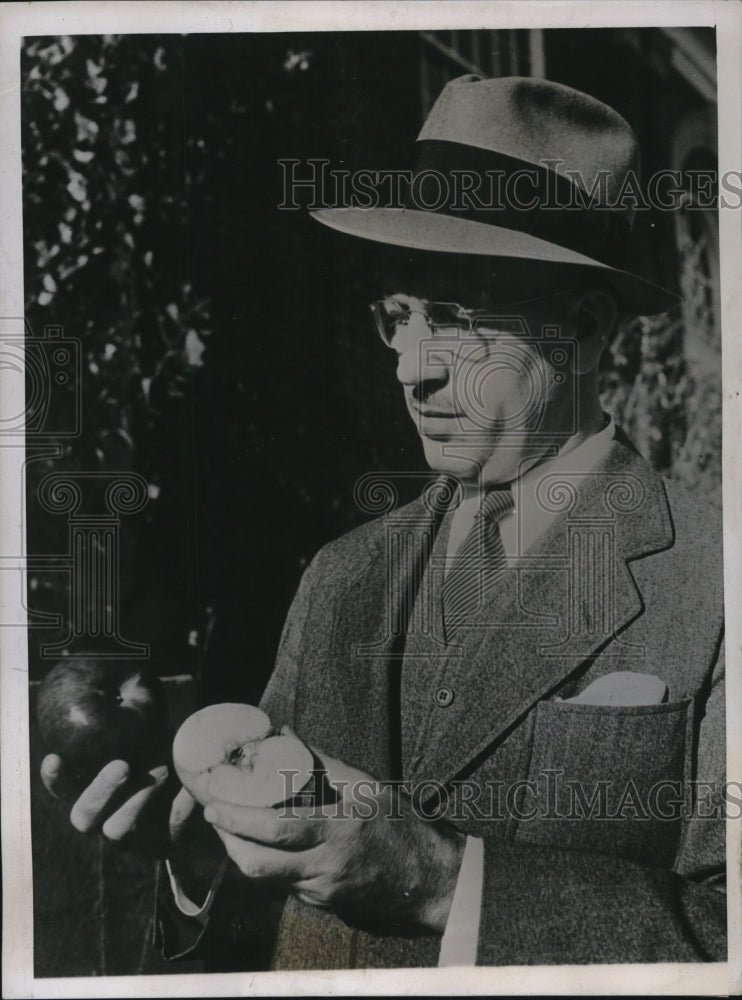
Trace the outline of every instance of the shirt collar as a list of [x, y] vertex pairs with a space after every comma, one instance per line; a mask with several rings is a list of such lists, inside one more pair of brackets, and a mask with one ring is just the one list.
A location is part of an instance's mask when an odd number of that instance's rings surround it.
[[514, 509], [501, 523], [502, 540], [507, 555], [514, 557], [525, 555], [558, 515], [552, 510], [547, 510], [537, 497], [538, 487], [546, 476], [563, 476], [588, 475], [608, 454], [615, 436], [616, 426], [612, 416], [605, 414], [606, 424], [602, 430], [573, 447], [530, 468], [513, 485]]
[[[556, 474], [586, 474], [593, 470], [609, 451], [615, 435], [616, 425], [611, 415], [604, 414], [605, 425], [603, 429], [576, 445], [564, 448], [555, 456], [532, 467], [510, 485], [513, 493], [514, 507], [499, 523], [505, 552], [510, 557], [524, 555], [557, 515], [547, 510], [537, 501], [536, 491], [544, 476]], [[448, 542], [448, 555], [453, 555], [470, 529], [481, 498], [477, 495], [460, 502], [453, 513]]]
[[547, 475], [568, 473], [577, 474], [590, 472], [607, 453], [615, 436], [616, 426], [613, 417], [608, 414], [604, 414], [605, 425], [603, 429], [574, 446], [561, 449], [557, 455], [541, 462], [530, 468], [517, 480], [512, 485], [514, 496], [517, 504], [519, 495], [532, 494], [535, 498], [535, 491], [540, 481]]

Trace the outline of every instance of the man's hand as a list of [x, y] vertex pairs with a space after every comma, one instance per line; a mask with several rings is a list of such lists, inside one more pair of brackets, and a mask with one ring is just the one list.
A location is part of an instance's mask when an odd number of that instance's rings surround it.
[[463, 853], [465, 837], [446, 825], [421, 819], [392, 783], [377, 782], [371, 776], [318, 753], [330, 782], [341, 794], [337, 804], [313, 807], [257, 808], [214, 802], [205, 811], [205, 818], [213, 823], [231, 858], [249, 879], [271, 880], [284, 885], [300, 899], [315, 906], [334, 909], [346, 922], [372, 930], [417, 927], [440, 933], [444, 931]]
[[[166, 765], [155, 767], [144, 777], [135, 781], [126, 762], [114, 760], [106, 764], [87, 787], [72, 802], [69, 821], [80, 833], [89, 833], [100, 830], [107, 839], [139, 852], [159, 854], [167, 842], [167, 818], [169, 807], [165, 786], [168, 782], [169, 771]], [[56, 798], [68, 803], [74, 796], [74, 787], [67, 777], [62, 759], [57, 754], [48, 754], [41, 763], [41, 778], [46, 788]]]
[[[105, 765], [91, 783], [76, 798], [73, 786], [66, 775], [63, 762], [58, 755], [48, 754], [41, 763], [41, 779], [51, 795], [65, 803], [71, 803], [70, 822], [81, 833], [101, 832], [107, 840], [129, 850], [152, 857], [169, 858], [193, 885], [213, 876], [213, 859], [223, 857], [223, 849], [190, 794], [171, 776], [166, 765], [155, 767], [146, 776], [133, 778], [125, 761], [115, 760]], [[199, 877], [200, 868], [204, 868], [204, 878]]]

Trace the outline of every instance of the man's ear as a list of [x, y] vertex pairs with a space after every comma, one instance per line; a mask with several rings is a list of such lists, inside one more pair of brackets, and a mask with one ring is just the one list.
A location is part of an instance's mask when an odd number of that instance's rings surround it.
[[607, 291], [597, 290], [584, 293], [575, 304], [574, 327], [578, 343], [574, 369], [577, 374], [584, 374], [596, 368], [603, 350], [614, 327], [617, 316], [617, 304], [615, 298]]

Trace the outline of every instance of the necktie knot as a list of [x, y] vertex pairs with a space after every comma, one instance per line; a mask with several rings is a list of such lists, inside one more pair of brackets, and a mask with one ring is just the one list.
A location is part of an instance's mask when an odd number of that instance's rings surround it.
[[498, 522], [514, 509], [514, 501], [511, 489], [509, 487], [491, 489], [485, 495], [482, 501], [478, 512], [477, 517]]

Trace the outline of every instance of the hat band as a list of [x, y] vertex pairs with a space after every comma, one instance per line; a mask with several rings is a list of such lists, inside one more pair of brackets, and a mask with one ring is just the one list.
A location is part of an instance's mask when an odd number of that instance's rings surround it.
[[452, 141], [426, 139], [417, 141], [410, 183], [403, 200], [405, 207], [466, 219], [520, 232], [564, 247], [614, 268], [623, 268], [627, 259], [631, 224], [622, 210], [593, 204], [592, 196], [566, 177], [549, 168], [500, 153]]

